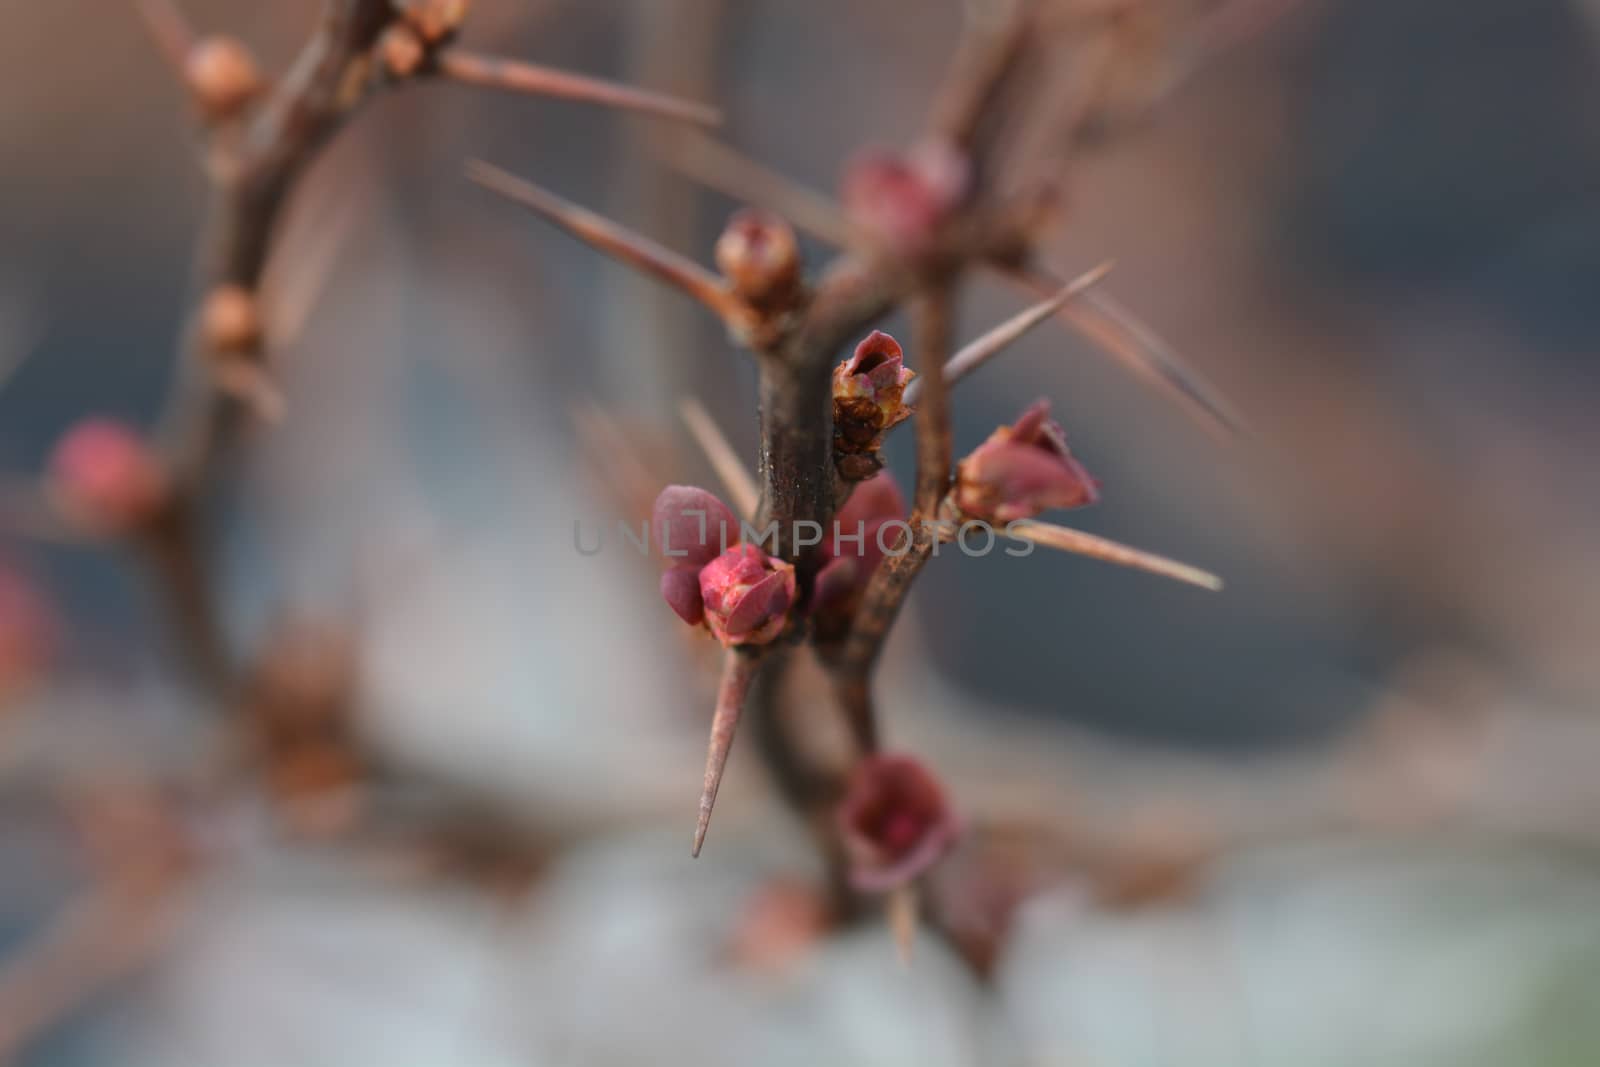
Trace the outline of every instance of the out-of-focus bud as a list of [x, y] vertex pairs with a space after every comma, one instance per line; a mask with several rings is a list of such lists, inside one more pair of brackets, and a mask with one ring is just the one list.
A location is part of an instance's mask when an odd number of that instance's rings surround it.
[[[857, 486], [835, 518], [835, 527], [823, 545], [829, 561], [819, 570], [815, 581], [811, 603], [817, 640], [825, 642], [842, 638], [847, 631], [868, 582], [884, 558], [884, 545], [879, 544], [885, 523], [905, 518], [906, 506], [901, 491], [888, 471], [880, 473]], [[883, 537], [891, 550], [896, 535]]]
[[1042, 399], [1030, 406], [1013, 426], [998, 428], [985, 442], [958, 464], [954, 501], [958, 510], [967, 517], [999, 523], [1031, 518], [1049, 508], [1074, 508], [1095, 503], [1098, 499], [1098, 483], [1070, 453], [1060, 426], [1049, 418], [1049, 402]]
[[263, 327], [257, 299], [247, 288], [233, 284], [223, 284], [212, 289], [203, 302], [200, 315], [201, 337], [207, 351], [220, 356], [236, 356], [248, 354], [259, 348], [263, 337]]
[[47, 666], [55, 645], [56, 626], [53, 614], [42, 594], [22, 573], [0, 561], [0, 713], [35, 683]]
[[834, 425], [834, 451], [841, 475], [847, 480], [858, 481], [873, 476], [883, 465], [877, 456], [884, 432], [911, 416], [913, 410], [902, 401], [905, 387], [916, 376], [904, 364], [901, 346], [887, 333], [875, 330], [857, 346], [853, 354], [836, 367], [833, 377]]
[[970, 165], [964, 156], [948, 142], [932, 140], [923, 142], [904, 155], [878, 150], [863, 153], [848, 164], [840, 194], [848, 216], [857, 225], [901, 254], [915, 254], [930, 246], [942, 224], [966, 196], [970, 183]]
[[396, 23], [390, 25], [379, 38], [376, 46], [375, 53], [387, 75], [398, 80], [414, 76], [428, 60], [428, 47], [415, 29], [407, 23]]
[[470, 6], [468, 0], [393, 0], [393, 7], [400, 16], [419, 36], [427, 45], [437, 45], [445, 41], [458, 31], [465, 20]]
[[650, 533], [659, 552], [670, 566], [704, 565], [738, 542], [740, 537], [739, 523], [729, 508], [714, 494], [694, 486], [670, 485], [661, 491], [654, 502]]
[[67, 517], [99, 533], [120, 535], [138, 532], [149, 527], [163, 512], [171, 496], [169, 476], [162, 462], [135, 431], [116, 421], [94, 418], [79, 422], [58, 442], [50, 463], [53, 496]]
[[919, 761], [904, 755], [877, 754], [864, 759], [855, 767], [839, 810], [840, 827], [849, 863], [850, 884], [862, 892], [886, 892], [908, 883], [931, 868], [954, 843], [960, 831], [960, 823], [948, 804], [942, 786]]
[[783, 630], [796, 595], [796, 575], [792, 565], [769, 556], [754, 544], [739, 544], [705, 565], [699, 576], [706, 623], [723, 646], [761, 645], [773, 641]]
[[775, 308], [789, 304], [797, 297], [800, 286], [800, 257], [795, 233], [787, 222], [771, 213], [757, 209], [744, 209], [733, 215], [717, 241], [714, 252], [715, 261], [737, 295], [757, 308]]
[[252, 54], [242, 42], [229, 36], [211, 36], [196, 43], [185, 60], [184, 75], [187, 84], [205, 118], [211, 121], [226, 121], [239, 115], [260, 93], [263, 83], [259, 68]]

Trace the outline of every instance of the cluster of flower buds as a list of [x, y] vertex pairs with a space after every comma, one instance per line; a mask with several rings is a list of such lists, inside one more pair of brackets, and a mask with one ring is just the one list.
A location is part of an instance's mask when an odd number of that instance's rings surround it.
[[116, 421], [94, 418], [79, 422], [60, 439], [50, 460], [50, 484], [56, 504], [70, 521], [98, 535], [123, 536], [145, 532], [165, 514], [172, 497], [172, 484], [166, 465], [137, 432]]
[[1041, 398], [1029, 407], [1012, 426], [999, 428], [981, 445], [958, 464], [956, 483], [950, 499], [961, 516], [1001, 524], [1034, 517], [1046, 509], [1081, 507], [1098, 501], [1098, 483], [1070, 453], [1061, 427], [1049, 417], [1049, 402]]
[[840, 476], [847, 481], [863, 481], [883, 468], [879, 453], [885, 432], [912, 415], [913, 411], [904, 401], [905, 388], [916, 375], [905, 367], [902, 348], [889, 334], [876, 330], [858, 344], [852, 355], [837, 366], [833, 375], [834, 453]]
[[0, 562], [0, 712], [25, 692], [40, 676], [48, 664], [55, 642], [56, 627], [53, 614], [42, 594], [21, 572]]
[[793, 566], [764, 552], [757, 544], [739, 543], [740, 525], [726, 505], [709, 491], [689, 486], [667, 486], [655, 500], [651, 531], [668, 566], [661, 579], [660, 590], [668, 605], [689, 625], [705, 624], [725, 647], [762, 645], [771, 642], [783, 631], [796, 598], [796, 574]]
[[911, 882], [932, 867], [953, 845], [961, 830], [960, 822], [948, 803], [942, 786], [927, 768], [910, 756], [877, 754], [864, 758], [853, 771], [838, 813], [842, 839], [846, 850], [851, 884], [861, 892], [888, 892]]
[[255, 59], [247, 47], [236, 38], [218, 35], [202, 39], [191, 48], [184, 62], [184, 79], [203, 117], [209, 122], [220, 123], [236, 118], [260, 95], [265, 83]]
[[772, 313], [788, 310], [797, 303], [801, 294], [801, 262], [796, 235], [788, 223], [772, 213], [757, 209], [745, 209], [733, 214], [715, 245], [714, 259], [733, 292], [757, 311]]
[[847, 166], [840, 197], [852, 222], [885, 246], [901, 255], [916, 255], [933, 245], [943, 224], [966, 197], [971, 183], [969, 162], [956, 148], [946, 142], [930, 139], [902, 155], [880, 150], [861, 154]]
[[404, 24], [409, 27], [429, 46], [437, 46], [446, 43], [460, 30], [469, 12], [469, 0], [392, 0], [392, 6]]
[[811, 603], [816, 639], [825, 643], [843, 638], [858, 607], [869, 580], [883, 560], [886, 540], [892, 549], [893, 541], [884, 528], [888, 523], [905, 521], [906, 504], [900, 490], [889, 473], [884, 471], [858, 485], [835, 517], [834, 530], [823, 544], [827, 561], [817, 574]]

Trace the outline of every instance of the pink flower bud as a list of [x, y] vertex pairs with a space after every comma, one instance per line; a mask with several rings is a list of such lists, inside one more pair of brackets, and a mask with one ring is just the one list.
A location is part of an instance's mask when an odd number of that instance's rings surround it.
[[968, 517], [1001, 523], [1030, 518], [1049, 508], [1073, 508], [1095, 503], [1099, 498], [1097, 482], [1070, 453], [1060, 426], [1049, 418], [1049, 402], [1042, 399], [1030, 406], [1013, 426], [998, 428], [985, 442], [959, 463], [954, 497], [957, 508]]
[[920, 762], [908, 756], [880, 754], [864, 758], [853, 772], [838, 813], [848, 860], [851, 885], [864, 892], [887, 892], [911, 881], [932, 867], [953, 844], [960, 831], [959, 821], [948, 806], [942, 786]]
[[676, 614], [692, 627], [704, 622], [704, 606], [700, 589], [700, 565], [688, 564], [671, 568], [663, 572], [660, 582], [660, 590], [663, 597]]
[[23, 692], [39, 678], [48, 663], [55, 643], [55, 620], [43, 596], [20, 572], [0, 563], [0, 711], [12, 699]]
[[57, 445], [49, 465], [59, 506], [72, 518], [101, 532], [113, 534], [132, 533], [151, 523], [165, 507], [170, 497], [169, 477], [162, 463], [137, 433], [117, 421], [89, 418], [72, 427]]
[[882, 444], [882, 435], [890, 428], [911, 416], [913, 410], [902, 401], [905, 388], [915, 375], [904, 366], [902, 348], [890, 335], [881, 331], [874, 331], [856, 347], [853, 354], [836, 367], [833, 377], [834, 421], [834, 445], [844, 476], [851, 481], [869, 477], [882, 467], [876, 456]]
[[669, 566], [704, 565], [740, 540], [739, 522], [725, 504], [712, 493], [694, 486], [671, 485], [661, 491], [653, 506], [651, 533], [655, 546]]
[[706, 623], [724, 646], [767, 644], [783, 631], [796, 594], [796, 576], [792, 565], [769, 556], [754, 544], [740, 544], [718, 556], [700, 571], [699, 579]]
[[800, 256], [794, 231], [784, 220], [768, 212], [755, 209], [745, 209], [734, 214], [716, 243], [714, 254], [717, 265], [738, 295], [753, 305], [764, 308], [788, 303], [798, 294], [800, 278]]
[[970, 184], [969, 164], [953, 147], [942, 141], [928, 141], [903, 156], [880, 150], [861, 154], [847, 167], [840, 195], [850, 220], [902, 254], [912, 254], [926, 249], [935, 239], [940, 226], [965, 196]]

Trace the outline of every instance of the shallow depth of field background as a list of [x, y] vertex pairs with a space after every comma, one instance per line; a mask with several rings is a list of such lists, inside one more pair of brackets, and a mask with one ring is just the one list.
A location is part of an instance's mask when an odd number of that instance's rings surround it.
[[[303, 323], [277, 358], [292, 411], [282, 430], [259, 437], [232, 497], [226, 558], [234, 633], [248, 643], [281, 611], [362, 622], [366, 728], [396, 762], [472, 789], [560, 844], [519, 910], [455, 886], [376, 879], [339, 856], [236, 825], [237, 861], [201, 880], [166, 953], [83, 1009], [22, 1061], [30, 1065], [579, 1064], [1478, 1065], [1600, 1064], [1600, 495], [1591, 461], [1600, 442], [1600, 8], [1583, 0], [1305, 0], [1261, 36], [1220, 56], [1150, 117], [1080, 160], [1054, 262], [1072, 271], [1115, 257], [1109, 287], [1218, 384], [1254, 426], [1250, 439], [1223, 447], [1076, 337], [1046, 326], [956, 392], [958, 453], [1046, 394], [1105, 497], [1074, 524], [1219, 571], [1229, 586], [1218, 596], [1066, 557], [942, 559], [920, 584], [878, 682], [892, 744], [926, 754], [973, 812], [1011, 812], [1104, 835], [1193, 834], [1223, 847], [1188, 891], [1130, 911], [1101, 907], [1069, 879], [1027, 906], [992, 988], [981, 989], [929, 938], [906, 974], [877, 927], [812, 945], [777, 970], [734, 966], [723, 943], [762, 886], [809, 871], [807, 844], [738, 747], [704, 859], [686, 857], [712, 681], [655, 591], [655, 571], [615, 539], [593, 559], [573, 550], [573, 528], [622, 518], [585, 455], [573, 414], [594, 405], [647, 440], [672, 480], [714, 484], [675, 416], [679, 396], [696, 394], [754, 461], [753, 373], [701, 309], [562, 237], [462, 179], [463, 160], [484, 157], [705, 260], [730, 205], [664, 164], [674, 129], [574, 105], [432, 85], [380, 97], [327, 153], [290, 213], [273, 290]], [[123, 3], [55, 0], [0, 15], [0, 364], [26, 359], [0, 392], [0, 471], [31, 476], [61, 429], [88, 412], [151, 421], [169, 374], [204, 197], [175, 84]], [[465, 40], [475, 47], [676, 90], [726, 107], [726, 141], [825, 192], [854, 148], [910, 137], [959, 31], [960, 3], [763, 0], [478, 1]], [[5, 541], [0, 554], [47, 582], [64, 620], [56, 682], [0, 719], [0, 776], [179, 759], [193, 718], [144, 583], [115, 557]], [[50, 822], [20, 803], [0, 810], [0, 962], [63, 905], [78, 876]], [[233, 29], [280, 66], [310, 25], [314, 4], [188, 0], [201, 27]], [[960, 310], [964, 337], [1017, 310], [1016, 296], [978, 280]], [[909, 434], [892, 459], [910, 477]]]

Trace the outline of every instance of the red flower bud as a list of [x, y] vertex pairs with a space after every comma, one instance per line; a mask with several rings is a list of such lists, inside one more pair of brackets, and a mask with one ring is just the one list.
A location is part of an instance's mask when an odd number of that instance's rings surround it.
[[1049, 418], [1049, 402], [1042, 399], [1030, 406], [1013, 426], [998, 428], [985, 442], [959, 463], [954, 497], [957, 508], [966, 516], [1001, 523], [1030, 518], [1049, 508], [1073, 508], [1095, 503], [1099, 498], [1097, 482], [1070, 453], [1060, 426]]
[[842, 185], [841, 198], [851, 220], [900, 253], [916, 253], [932, 243], [942, 223], [965, 196], [970, 183], [969, 164], [953, 147], [941, 141], [928, 141], [902, 156], [880, 150], [861, 154], [848, 166]]
[[700, 587], [700, 565], [688, 564], [671, 568], [662, 573], [659, 588], [664, 599], [677, 615], [691, 626], [699, 625], [704, 619], [704, 608]]
[[754, 544], [740, 544], [718, 556], [700, 571], [699, 579], [706, 623], [724, 646], [765, 644], [775, 639], [783, 629], [796, 594], [796, 575], [792, 565], [769, 556]]
[[915, 374], [904, 366], [902, 348], [889, 334], [875, 330], [858, 345], [852, 355], [837, 366], [833, 376], [834, 422], [834, 445], [843, 473], [849, 481], [868, 477], [882, 467], [877, 457], [884, 432], [911, 416], [913, 410], [903, 402], [903, 392]]
[[261, 91], [263, 83], [256, 61], [246, 46], [235, 38], [215, 35], [197, 42], [185, 60], [184, 77], [204, 116], [213, 121], [224, 121], [238, 115]]
[[12, 699], [24, 692], [40, 676], [48, 662], [55, 642], [55, 621], [46, 601], [32, 583], [18, 571], [0, 562], [0, 711]]
[[654, 502], [651, 531], [655, 544], [669, 566], [704, 565], [740, 540], [740, 528], [738, 520], [723, 502], [712, 493], [694, 486], [671, 485], [662, 490]]
[[755, 209], [745, 209], [733, 215], [716, 243], [714, 254], [716, 263], [737, 294], [752, 305], [765, 308], [789, 302], [798, 293], [800, 278], [800, 256], [794, 231], [784, 220], [768, 212]]
[[104, 419], [88, 419], [77, 424], [58, 442], [51, 461], [51, 474], [58, 503], [70, 517], [106, 534], [126, 534], [148, 525], [164, 508], [170, 496], [169, 478], [162, 463], [135, 431], [117, 422]]
[[867, 757], [855, 767], [839, 810], [840, 827], [849, 862], [849, 877], [852, 885], [863, 892], [886, 892], [912, 881], [936, 863], [953, 844], [960, 831], [959, 821], [948, 805], [941, 785], [920, 762], [908, 756], [880, 754]]

